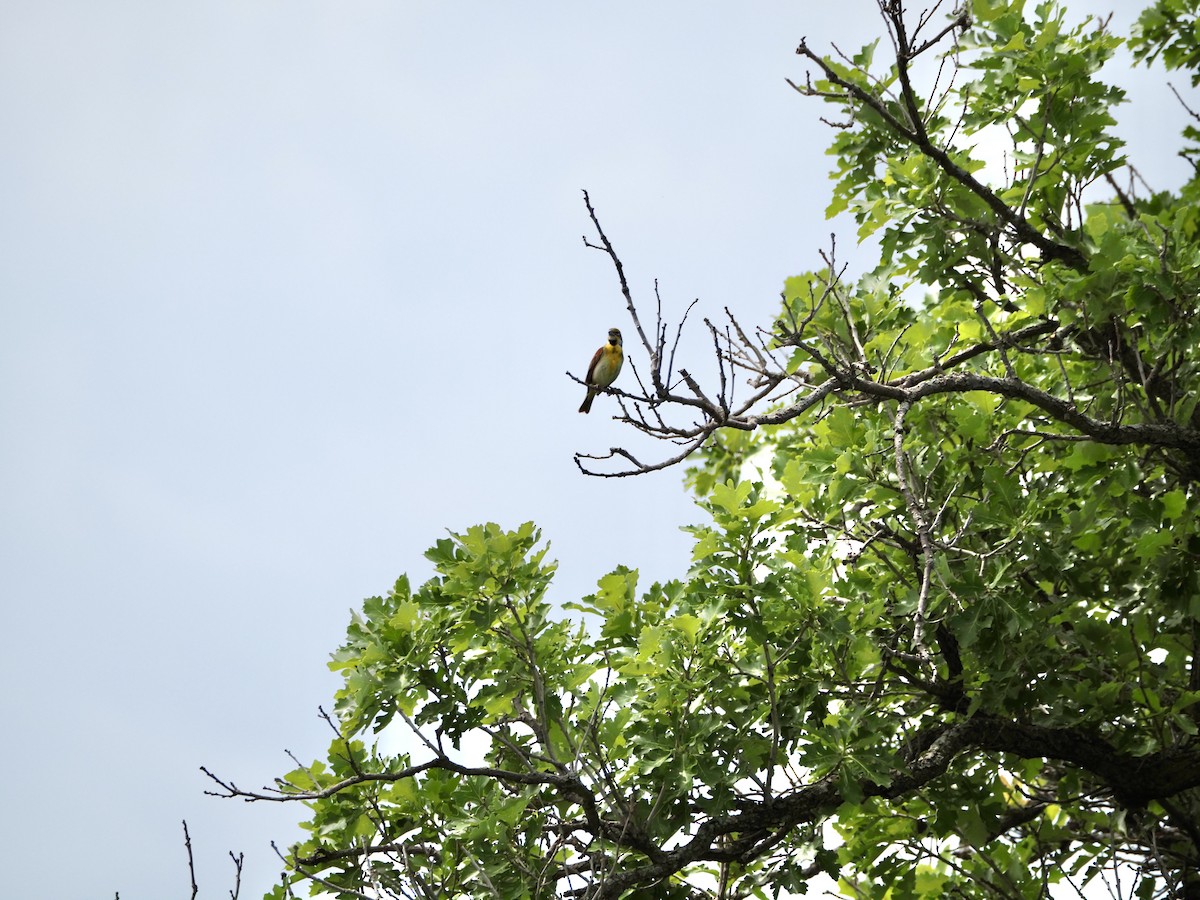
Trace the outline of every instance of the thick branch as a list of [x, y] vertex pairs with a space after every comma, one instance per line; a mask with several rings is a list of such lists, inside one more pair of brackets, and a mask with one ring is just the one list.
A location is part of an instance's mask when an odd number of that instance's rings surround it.
[[1138, 808], [1150, 801], [1170, 797], [1182, 791], [1200, 786], [1200, 748], [1193, 747], [1180, 750], [1167, 750], [1143, 756], [1135, 756], [1117, 751], [1106, 741], [1079, 729], [1071, 728], [1055, 728], [1014, 722], [988, 716], [977, 716], [975, 746], [982, 750], [1007, 752], [1025, 758], [1043, 758], [1068, 762], [1097, 776], [1107, 784], [1117, 801], [1126, 807]]
[[[864, 779], [858, 786], [863, 796], [899, 800], [942, 775], [959, 754], [982, 750], [1072, 763], [1102, 779], [1118, 802], [1131, 809], [1200, 786], [1200, 750], [1166, 751], [1139, 757], [1119, 752], [1104, 740], [1081, 730], [1023, 724], [981, 714], [961, 723], [931, 727], [910, 744], [917, 748], [908, 764], [898, 766], [891, 780], [883, 785]], [[742, 813], [703, 822], [692, 840], [649, 864], [610, 875], [589, 896], [595, 900], [618, 897], [629, 888], [658, 882], [699, 861], [732, 862], [754, 858], [766, 835], [820, 819], [845, 801], [835, 775], [830, 775], [774, 802], [746, 804]], [[998, 824], [1006, 830], [1020, 823], [1006, 820]], [[717, 840], [730, 834], [739, 836], [730, 842]]]

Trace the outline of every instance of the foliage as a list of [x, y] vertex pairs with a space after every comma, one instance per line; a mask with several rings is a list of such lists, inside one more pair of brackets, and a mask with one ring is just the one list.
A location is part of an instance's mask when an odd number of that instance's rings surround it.
[[[1037, 897], [1109, 872], [1128, 896], [1200, 896], [1200, 594], [1195, 494], [1200, 469], [1197, 184], [1142, 196], [1117, 180], [1130, 166], [1111, 127], [1122, 92], [1099, 74], [1122, 40], [1094, 21], [1072, 25], [1061, 6], [985, 0], [941, 20], [881, 3], [892, 59], [879, 65], [877, 44], [850, 58], [797, 51], [814, 70], [796, 89], [837, 109], [832, 215], [847, 215], [880, 246], [877, 266], [853, 283], [830, 251], [817, 271], [787, 280], [778, 321], [764, 331], [708, 324], [719, 352], [720, 387], [709, 391], [667, 357], [664, 322], [645, 332], [615, 251], [587, 203], [651, 361], [644, 393], [617, 391], [630, 426], [684, 443], [683, 453], [649, 466], [620, 450], [612, 456], [642, 472], [693, 456], [689, 479], [712, 522], [696, 529], [693, 566], [685, 578], [640, 590], [636, 572], [622, 567], [600, 579], [596, 593], [560, 612], [546, 599], [554, 568], [535, 528], [477, 527], [438, 542], [429, 554], [438, 574], [414, 591], [402, 577], [388, 596], [368, 599], [332, 664], [346, 676], [336, 704], [340, 731], [325, 761], [297, 769], [264, 795], [224, 786], [232, 796], [307, 801], [309, 837], [290, 851], [291, 879], [339, 897], [776, 897], [802, 893], [823, 872], [852, 897]], [[1131, 43], [1139, 58], [1200, 72], [1196, 0], [1158, 0]], [[410, 753], [385, 752], [368, 734], [408, 732]], [[752, 384], [740, 405], [728, 394], [735, 374]]]

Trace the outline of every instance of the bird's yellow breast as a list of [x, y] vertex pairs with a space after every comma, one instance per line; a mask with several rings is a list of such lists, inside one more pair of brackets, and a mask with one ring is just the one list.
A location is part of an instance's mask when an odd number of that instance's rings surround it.
[[602, 387], [610, 386], [619, 373], [623, 362], [623, 351], [621, 346], [611, 343], [606, 343], [602, 350], [601, 358], [597, 362], [592, 375], [592, 383]]

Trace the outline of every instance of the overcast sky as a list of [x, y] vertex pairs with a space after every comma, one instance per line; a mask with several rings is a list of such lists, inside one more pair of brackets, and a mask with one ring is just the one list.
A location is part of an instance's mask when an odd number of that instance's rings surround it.
[[[292, 842], [300, 810], [207, 799], [200, 764], [253, 788], [290, 769], [285, 747], [305, 761], [323, 753], [329, 738], [316, 714], [338, 685], [324, 664], [343, 637], [349, 610], [408, 571], [418, 583], [431, 573], [422, 552], [446, 532], [483, 521], [541, 524], [561, 565], [555, 600], [578, 598], [617, 563], [639, 568], [646, 581], [685, 575], [691, 547], [678, 526], [702, 520], [672, 471], [638, 479], [594, 480], [579, 475], [570, 455], [628, 441], [606, 397], [580, 417], [581, 390], [563, 372], [581, 374], [610, 326], [629, 327], [611, 267], [579, 239], [589, 228], [580, 189], [588, 189], [641, 300], [649, 302], [655, 277], [673, 318], [696, 296], [705, 315], [729, 305], [748, 323], [769, 322], [784, 278], [813, 267], [829, 233], [825, 111], [784, 84], [803, 75], [795, 45], [856, 47], [879, 30], [874, 2], [456, 4], [420, 2], [0, 0], [0, 579], [5, 787], [0, 839], [6, 897], [147, 900], [189, 896], [180, 820], [191, 823], [202, 897], [229, 896], [229, 849], [248, 854], [242, 897], [259, 897], [280, 870], [268, 841]], [[1139, 73], [1121, 124], [1136, 163], [1159, 189], [1183, 179], [1173, 140], [1183, 116], [1160, 79]], [[1115, 9], [1120, 27], [1137, 5], [1074, 3], [1077, 12]]]

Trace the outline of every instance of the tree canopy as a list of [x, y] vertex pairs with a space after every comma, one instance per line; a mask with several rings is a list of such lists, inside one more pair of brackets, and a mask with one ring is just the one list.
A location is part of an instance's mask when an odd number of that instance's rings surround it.
[[[692, 569], [673, 582], [643, 586], [631, 567], [604, 574], [594, 594], [559, 606], [547, 594], [555, 571], [537, 527], [482, 525], [439, 541], [429, 552], [437, 576], [415, 588], [402, 576], [387, 595], [367, 600], [330, 664], [343, 674], [328, 756], [253, 792], [213, 775], [221, 795], [309, 804], [308, 836], [289, 849], [281, 898], [303, 883], [332, 897], [718, 898], [794, 896], [824, 873], [849, 897], [1040, 897], [1105, 877], [1120, 897], [1200, 897], [1200, 550], [1195, 499], [1200, 467], [1199, 177], [1172, 191], [1147, 185], [1112, 132], [1122, 89], [1105, 81], [1102, 68], [1124, 41], [1139, 60], [1200, 75], [1198, 0], [1158, 0], [1127, 39], [1094, 20], [1074, 24], [1059, 4], [979, 0], [951, 12], [908, 10], [900, 0], [879, 0], [885, 35], [853, 56], [797, 48], [806, 71], [791, 86], [831, 108], [834, 185], [829, 215], [850, 216], [879, 249], [873, 269], [852, 280], [830, 246], [813, 272], [787, 278], [777, 321], [747, 328], [732, 313], [704, 320], [716, 358], [712, 384], [675, 365], [676, 329], [645, 314], [589, 199], [594, 247], [609, 256], [635, 327], [626, 345], [638, 370], [614, 389], [626, 425], [670, 443], [661, 458], [647, 463], [625, 449], [577, 457], [585, 473], [631, 475], [679, 463], [712, 522], [696, 529]], [[385, 753], [372, 736], [384, 728], [408, 730], [410, 752]], [[1194, 113], [1179, 148], [1192, 161], [1200, 134]]]

